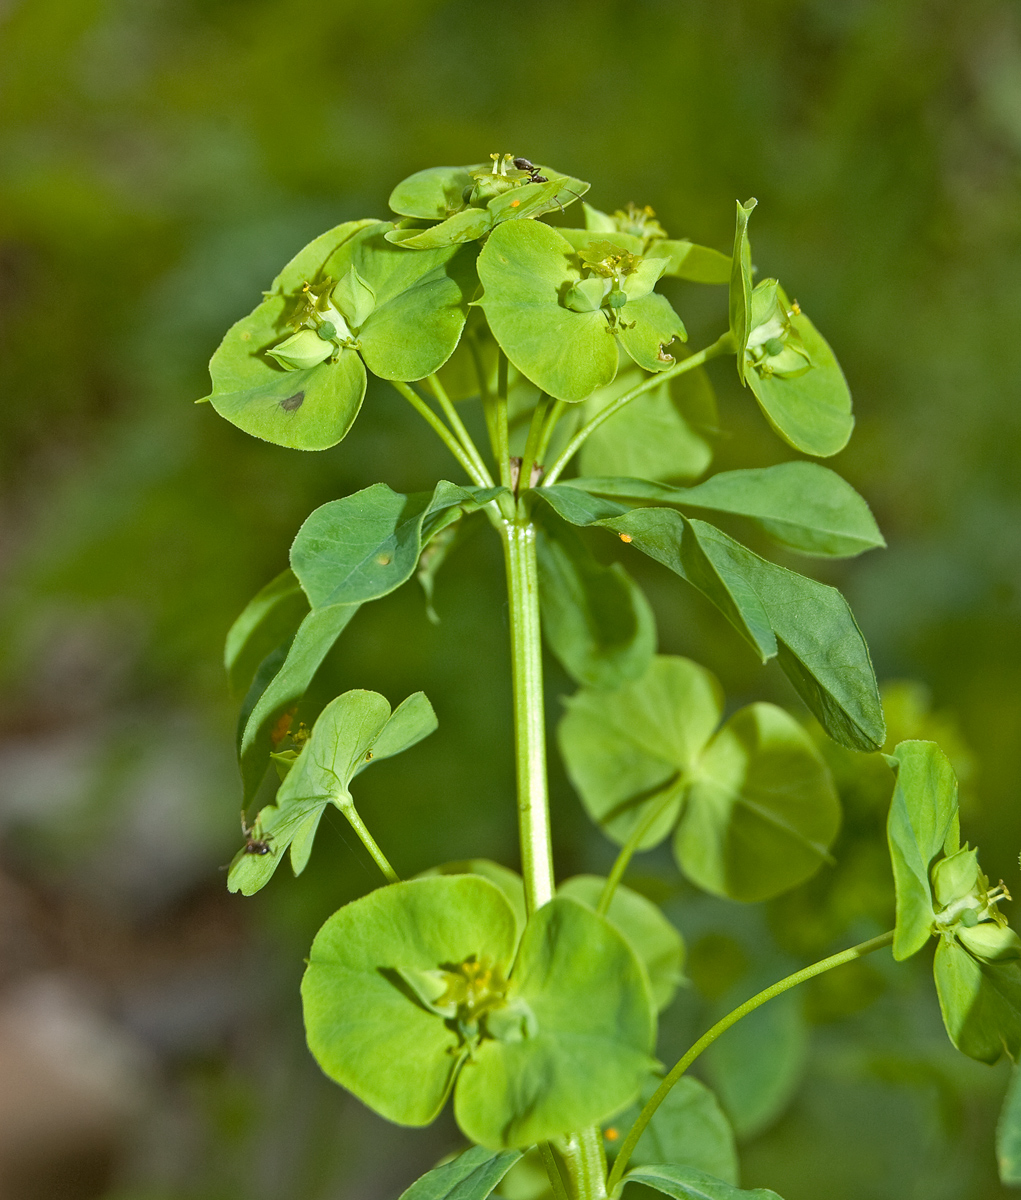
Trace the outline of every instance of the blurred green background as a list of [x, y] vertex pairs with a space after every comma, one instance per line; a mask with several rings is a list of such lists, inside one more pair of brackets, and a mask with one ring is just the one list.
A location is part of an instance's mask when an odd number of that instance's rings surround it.
[[[735, 198], [756, 195], [755, 262], [797, 296], [836, 348], [856, 398], [857, 434], [833, 464], [872, 502], [890, 549], [823, 571], [850, 596], [882, 679], [913, 678], [924, 691], [897, 693], [898, 729], [947, 736], [967, 780], [964, 832], [982, 847], [985, 870], [1016, 888], [1021, 837], [1021, 498], [1021, 19], [1012, 0], [696, 0], [312, 3], [273, 0], [7, 0], [0, 8], [0, 1124], [2, 1196], [163, 1200], [390, 1198], [459, 1141], [448, 1119], [423, 1132], [391, 1128], [322, 1079], [303, 1049], [296, 986], [312, 932], [328, 912], [377, 882], [337, 819], [300, 882], [282, 872], [256, 900], [227, 897], [219, 868], [239, 845], [232, 710], [220, 666], [223, 634], [248, 597], [284, 565], [290, 539], [311, 507], [382, 479], [401, 491], [458, 475], [397, 395], [373, 386], [353, 434], [335, 450], [311, 456], [255, 442], [192, 401], [206, 392], [205, 364], [227, 325], [252, 307], [279, 266], [317, 232], [348, 218], [384, 216], [390, 187], [413, 170], [511, 151], [589, 180], [598, 208], [650, 203], [671, 234], [729, 249]], [[943, 1035], [926, 962], [892, 970], [876, 962], [799, 998], [747, 1054], [776, 1068], [764, 1118], [737, 1111], [745, 1186], [768, 1185], [788, 1200], [984, 1200], [998, 1195], [992, 1134], [1007, 1075], [956, 1056]], [[505, 612], [498, 545], [480, 530], [440, 575], [435, 627], [412, 585], [361, 612], [330, 663], [329, 685], [374, 687], [395, 702], [423, 686], [439, 711], [440, 732], [363, 780], [363, 813], [402, 875], [469, 854], [515, 863]], [[638, 860], [635, 881], [663, 900], [692, 947], [692, 983], [664, 1020], [661, 1054], [675, 1055], [724, 994], [872, 932], [892, 902], [881, 832], [888, 780], [835, 755], [848, 813], [835, 868], [765, 911], [703, 901], [679, 882], [665, 855]], [[695, 593], [628, 559], [655, 604], [663, 651], [693, 654], [720, 674], [733, 706], [761, 697], [798, 707], [778, 670], [761, 670]], [[757, 465], [789, 458], [724, 363], [712, 365], [722, 415], [717, 466]], [[560, 873], [605, 869], [611, 858], [553, 767]], [[698, 348], [726, 320], [723, 292], [683, 284], [673, 297]], [[570, 685], [551, 662], [550, 712]]]

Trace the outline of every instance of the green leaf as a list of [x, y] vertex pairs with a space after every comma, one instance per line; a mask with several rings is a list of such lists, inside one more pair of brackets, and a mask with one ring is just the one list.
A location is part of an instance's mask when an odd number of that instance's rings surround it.
[[569, 777], [589, 815], [611, 839], [622, 845], [655, 805], [663, 808], [639, 844], [640, 850], [660, 843], [675, 825], [690, 773], [722, 716], [724, 696], [714, 675], [687, 659], [657, 656], [643, 677], [611, 692], [582, 689], [567, 701], [567, 711], [558, 728], [559, 747]]
[[485, 1200], [522, 1155], [520, 1150], [499, 1151], [495, 1152], [479, 1146], [473, 1146], [449, 1161], [428, 1172], [403, 1192], [399, 1200]]
[[500, 494], [503, 489], [463, 488], [441, 480], [432, 493], [400, 494], [381, 483], [317, 508], [302, 525], [291, 548], [291, 564], [314, 609], [329, 605], [359, 603], [388, 594], [413, 575], [424, 543], [459, 512], [473, 511]]
[[644, 673], [654, 653], [656, 642], [655, 617], [640, 588], [619, 564], [606, 567], [596, 562], [571, 527], [550, 514], [537, 529], [537, 549], [542, 628], [548, 644], [573, 680], [594, 687], [613, 688]]
[[738, 374], [742, 383], [746, 383], [746, 350], [751, 318], [752, 267], [750, 246], [747, 230], [750, 215], [758, 201], [750, 198], [744, 205], [737, 201], [737, 219], [730, 282], [729, 303], [730, 329], [734, 339]]
[[1013, 1070], [998, 1122], [996, 1136], [996, 1152], [1001, 1182], [1008, 1185], [1021, 1183], [1021, 1071]]
[[388, 242], [409, 249], [419, 250], [441, 248], [473, 241], [485, 235], [493, 225], [492, 215], [488, 209], [467, 208], [449, 217], [438, 224], [425, 229], [403, 228], [398, 227], [386, 231], [385, 238]]
[[[695, 487], [681, 488], [647, 482], [662, 476], [634, 470], [629, 463], [623, 470], [640, 478], [576, 478], [567, 484], [600, 495], [623, 499], [652, 501], [689, 508], [727, 512], [749, 517], [778, 543], [806, 554], [831, 557], [849, 557], [886, 544], [864, 499], [836, 473], [816, 463], [796, 461], [765, 468], [722, 472]], [[582, 467], [587, 476], [590, 468], [584, 455], [589, 443], [582, 450]], [[619, 416], [630, 412], [631, 404]]]
[[653, 243], [649, 253], [669, 258], [669, 265], [665, 271], [665, 275], [706, 284], [729, 284], [732, 272], [732, 257], [713, 249], [696, 244], [688, 240], [664, 239]]
[[[636, 1167], [646, 1164], [664, 1164], [692, 1167], [732, 1184], [738, 1183], [739, 1169], [734, 1133], [714, 1094], [700, 1081], [691, 1076], [682, 1076], [657, 1108], [629, 1159]], [[638, 1115], [640, 1109], [636, 1106], [614, 1118], [612, 1124], [619, 1132], [628, 1129]], [[662, 1081], [659, 1076], [651, 1075], [643, 1086], [639, 1103], [646, 1104]]]
[[276, 577], [256, 594], [232, 625], [225, 641], [224, 662], [230, 687], [236, 695], [249, 687], [261, 662], [282, 642], [292, 638], [298, 626], [309, 610], [308, 602], [294, 574], [288, 569]]
[[[606, 219], [610, 221], [610, 225], [606, 230], [596, 228], [582, 229], [558, 228], [558, 232], [569, 242], [576, 251], [584, 250], [598, 242], [607, 242], [620, 249], [635, 255], [642, 255], [645, 243], [643, 238], [637, 235], [617, 230], [611, 217]], [[590, 211], [589, 206], [584, 204], [585, 209]]]
[[834, 740], [852, 749], [873, 751], [885, 742], [885, 725], [875, 677], [865, 641], [843, 596], [837, 590], [764, 560], [711, 525], [666, 509], [644, 508], [614, 516], [615, 502], [595, 498], [565, 484], [535, 489], [563, 518], [577, 524], [599, 524], [622, 534], [635, 546], [699, 588], [724, 614], [764, 661], [775, 655], [802, 699]]
[[313, 943], [301, 988], [308, 1045], [325, 1073], [383, 1116], [401, 1125], [428, 1125], [440, 1112], [468, 1050], [453, 1021], [445, 1021], [420, 1003], [405, 983], [401, 971], [432, 971], [474, 958], [508, 971], [517, 938], [515, 917], [499, 888], [474, 874], [412, 880], [382, 888], [343, 907], [326, 921]]
[[900, 743], [888, 760], [896, 773], [896, 783], [889, 812], [887, 832], [896, 890], [896, 923], [892, 954], [898, 961], [908, 958], [922, 948], [932, 935], [934, 916], [930, 879], [930, 867], [937, 856], [956, 852], [959, 841], [958, 786], [951, 764], [935, 742], [906, 741]]
[[403, 216], [431, 220], [442, 220], [464, 207], [464, 190], [471, 187], [473, 182], [470, 172], [474, 167], [435, 167], [420, 171], [406, 178], [393, 189], [389, 199], [390, 210]]
[[[751, 363], [745, 366], [745, 379], [755, 396], [763, 413], [777, 434], [793, 447], [805, 453], [821, 457], [832, 456], [846, 446], [854, 426], [851, 397], [845, 378], [831, 349], [806, 315], [796, 311], [789, 319], [812, 363], [807, 372], [791, 377], [761, 374]], [[788, 301], [781, 291], [782, 302], [787, 305]]]
[[360, 606], [356, 604], [337, 604], [310, 612], [302, 622], [290, 643], [275, 655], [267, 658], [256, 677], [242, 710], [241, 733], [238, 755], [244, 789], [244, 803], [248, 803], [258, 789], [267, 768], [272, 747], [271, 733], [281, 717], [296, 705], [304, 694], [325, 658]]
[[420, 379], [436, 371], [451, 355], [458, 342], [466, 319], [468, 302], [476, 287], [473, 249], [454, 245], [411, 253], [387, 241], [384, 235], [392, 226], [388, 223], [378, 223], [362, 230], [339, 247], [324, 266], [332, 278], [343, 279], [353, 266], [376, 293], [375, 307], [357, 332], [358, 347], [367, 367], [380, 378], [405, 381]]
[[782, 1200], [776, 1193], [768, 1189], [743, 1190], [692, 1167], [663, 1164], [642, 1166], [628, 1172], [623, 1182], [643, 1184], [677, 1200]]
[[[606, 916], [625, 938], [646, 970], [649, 980], [654, 1004], [660, 1012], [671, 1002], [683, 977], [684, 944], [680, 934], [657, 906], [645, 897], [624, 885], [618, 885]], [[582, 875], [567, 880], [558, 887], [558, 894], [576, 900], [592, 910], [596, 909], [606, 880], [598, 876]]]
[[622, 346], [636, 363], [647, 371], [655, 373], [673, 366], [676, 360], [669, 348], [675, 340], [687, 341], [687, 334], [683, 323], [665, 297], [655, 291], [634, 300], [630, 298], [621, 311], [621, 320], [615, 331]]
[[552, 168], [540, 167], [540, 173], [547, 176], [547, 183], [525, 183], [490, 200], [488, 207], [495, 221], [537, 217], [558, 208], [562, 212], [565, 207], [586, 193], [590, 186], [587, 182], [555, 172]]
[[[708, 376], [701, 368], [662, 383], [636, 398], [598, 427], [583, 444], [580, 454], [580, 468], [585, 476], [617, 475], [636, 476], [640, 480], [694, 479], [707, 469], [712, 459], [712, 447], [705, 434], [717, 426], [716, 400]], [[594, 393], [584, 404], [583, 419], [588, 421], [613, 401], [648, 377], [634, 369], [622, 370], [610, 384]], [[573, 486], [585, 486], [584, 482], [572, 481]]]
[[809, 735], [790, 715], [772, 704], [756, 703], [738, 711], [711, 740], [691, 774], [692, 780], [673, 846], [683, 872], [703, 890], [749, 903], [770, 898], [808, 879], [826, 859], [840, 823], [840, 808], [830, 773]]
[[976, 959], [951, 936], [942, 936], [937, 945], [934, 963], [934, 977], [944, 1023], [951, 1041], [963, 1053], [982, 1062], [995, 1063], [1005, 1053], [1016, 1062], [1021, 1052], [1021, 966], [1017, 961], [991, 962]]
[[519, 874], [489, 859], [476, 858], [445, 863], [421, 872], [421, 876], [472, 874], [482, 876], [500, 888], [515, 914], [518, 926], [519, 935], [524, 929], [527, 922], [526, 906], [523, 880]]
[[552, 397], [573, 403], [582, 400], [615, 377], [618, 350], [606, 318], [601, 311], [577, 313], [562, 304], [562, 294], [582, 277], [571, 245], [554, 229], [536, 221], [510, 221], [495, 228], [478, 257], [478, 274], [486, 292], [478, 302], [484, 310], [492, 331], [504, 352], [521, 373]]
[[455, 1116], [463, 1132], [475, 1142], [493, 1147], [526, 1146], [593, 1124], [631, 1102], [651, 1064], [654, 1018], [646, 978], [631, 948], [611, 923], [573, 900], [558, 896], [537, 911], [525, 929], [512, 978], [512, 996], [534, 1014], [534, 1031], [514, 1040], [483, 1039], [458, 1080], [454, 1100]]
[[402, 752], [435, 730], [437, 723], [431, 706], [422, 692], [413, 694], [391, 714], [389, 703], [379, 693], [354, 689], [334, 699], [319, 715], [308, 741], [277, 791], [275, 803], [261, 810], [257, 820], [259, 835], [271, 845], [270, 855], [252, 855], [243, 850], [236, 855], [228, 878], [228, 889], [250, 895], [266, 885], [289, 845], [294, 875], [300, 874], [306, 865], [322, 812], [331, 802], [343, 812], [354, 807], [349, 788], [350, 780], [373, 763]]

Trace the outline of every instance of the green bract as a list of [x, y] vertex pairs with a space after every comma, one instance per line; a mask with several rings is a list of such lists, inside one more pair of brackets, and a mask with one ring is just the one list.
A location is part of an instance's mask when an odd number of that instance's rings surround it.
[[810, 876], [825, 860], [839, 824], [839, 805], [827, 770], [805, 731], [779, 707], [758, 703], [739, 711], [713, 736], [722, 712], [723, 694], [713, 675], [686, 659], [657, 657], [644, 677], [611, 693], [583, 690], [573, 697], [558, 730], [567, 770], [591, 817], [615, 840], [621, 842], [644, 827], [638, 847], [652, 847], [677, 825], [674, 847], [679, 865], [694, 882], [710, 892], [745, 901], [760, 900], [787, 890]]
[[515, 915], [500, 889], [481, 876], [436, 876], [393, 885], [347, 905], [327, 921], [314, 941], [302, 987], [308, 1043], [325, 1072], [383, 1115], [401, 1124], [423, 1125], [435, 1118], [453, 1087], [455, 1116], [467, 1137], [493, 1149], [526, 1146], [599, 1120], [629, 1102], [638, 1090], [652, 1044], [653, 1019], [647, 985], [632, 951], [610, 923], [571, 899], [555, 899], [531, 917], [516, 955]]
[[260, 305], [230, 329], [209, 364], [214, 389], [208, 398], [219, 413], [248, 433], [290, 448], [316, 450], [328, 448], [344, 438], [359, 411], [365, 391], [367, 369], [387, 380], [417, 380], [435, 371], [451, 354], [459, 339], [475, 277], [471, 255], [451, 246], [409, 257], [385, 241], [388, 223], [359, 221], [346, 223], [314, 240], [287, 264]]
[[683, 325], [666, 300], [651, 291], [667, 260], [639, 260], [609, 243], [598, 244], [586, 261], [560, 233], [537, 222], [510, 222], [495, 229], [479, 256], [478, 272], [485, 290], [480, 302], [496, 340], [518, 370], [549, 395], [568, 402], [579, 402], [612, 380], [617, 370], [618, 343], [642, 366], [651, 371], [664, 369], [675, 361], [665, 348], [676, 338], [686, 339]]

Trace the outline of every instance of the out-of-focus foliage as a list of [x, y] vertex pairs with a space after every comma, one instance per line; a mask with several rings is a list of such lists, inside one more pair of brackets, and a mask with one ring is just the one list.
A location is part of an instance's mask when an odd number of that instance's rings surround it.
[[[990, 876], [1016, 886], [1021, 766], [1021, 531], [1018, 325], [1021, 317], [1021, 21], [1009, 0], [797, 0], [793, 3], [536, 0], [501, 6], [434, 0], [310, 6], [291, 0], [9, 0], [0, 10], [0, 658], [0, 871], [81, 935], [4, 956], [3, 984], [69, 963], [102, 994], [120, 1035], [165, 1067], [109, 1185], [118, 1200], [278, 1196], [392, 1196], [457, 1142], [449, 1124], [420, 1133], [392, 1130], [321, 1082], [294, 1032], [301, 958], [324, 917], [373, 882], [338, 834], [316, 848], [300, 891], [285, 871], [254, 901], [226, 898], [218, 868], [240, 846], [229, 699], [220, 664], [223, 635], [248, 598], [283, 569], [292, 536], [309, 509], [382, 480], [407, 493], [455, 471], [398, 397], [371, 383], [358, 425], [340, 448], [313, 455], [261, 445], [190, 401], [207, 392], [206, 363], [225, 327], [252, 309], [280, 264], [323, 228], [385, 212], [393, 182], [434, 162], [475, 162], [506, 149], [590, 180], [597, 209], [651, 203], [669, 234], [729, 251], [734, 199], [757, 195], [753, 243], [760, 280], [775, 272], [827, 333], [855, 394], [856, 434], [833, 465], [870, 501], [890, 549], [819, 570], [848, 593], [883, 678], [913, 677], [931, 689], [935, 718], [908, 688], [886, 705], [891, 739], [935, 738], [962, 778], [962, 813]], [[941, 1030], [925, 952], [894, 974], [872, 959], [822, 979], [760, 1029], [748, 1021], [749, 1054], [707, 1056], [705, 1071], [740, 1135], [744, 1187], [766, 1182], [787, 1199], [995, 1197], [993, 1127], [1006, 1076], [955, 1055]], [[435, 580], [436, 626], [411, 584], [355, 616], [321, 686], [403, 696], [425, 687], [440, 717], [440, 731], [416, 750], [365, 775], [359, 807], [403, 876], [441, 860], [485, 856], [516, 866], [502, 565], [489, 539], [468, 537]], [[689, 987], [664, 1015], [659, 1055], [670, 1061], [718, 1012], [796, 964], [891, 924], [893, 893], [882, 833], [892, 780], [886, 763], [825, 744], [846, 813], [831, 867], [763, 912], [677, 891], [667, 908], [690, 944]], [[662, 653], [691, 655], [718, 674], [736, 708], [757, 700], [799, 704], [778, 668], [764, 673], [708, 604], [623, 548], [620, 555], [653, 600]], [[729, 368], [710, 366], [720, 403], [715, 465], [733, 470], [791, 458]], [[609, 858], [562, 776], [554, 777], [556, 850], [564, 874], [606, 872]], [[724, 291], [671, 279], [664, 287], [697, 348], [725, 317]], [[638, 858], [628, 882], [661, 898], [680, 886], [667, 854]], [[573, 686], [550, 659], [550, 715]], [[781, 1046], [787, 1074], [758, 1070]]]

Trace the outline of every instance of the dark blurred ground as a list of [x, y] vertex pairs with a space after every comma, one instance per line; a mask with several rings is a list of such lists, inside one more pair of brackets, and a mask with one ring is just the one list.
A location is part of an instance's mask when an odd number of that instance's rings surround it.
[[[122, 1200], [390, 1198], [457, 1140], [450, 1123], [414, 1133], [390, 1128], [321, 1079], [303, 1048], [295, 987], [312, 932], [327, 913], [374, 882], [337, 824], [298, 883], [283, 873], [254, 901], [227, 896], [219, 869], [239, 843], [230, 707], [219, 662], [224, 631], [249, 596], [284, 565], [290, 537], [312, 506], [379, 480], [410, 491], [454, 470], [383, 387], [373, 390], [351, 438], [325, 455], [301, 455], [254, 442], [190, 401], [206, 392], [205, 363], [227, 325], [251, 307], [278, 267], [310, 237], [342, 219], [384, 215], [390, 186], [414, 169], [511, 150], [590, 180], [598, 207], [650, 202], [671, 233], [728, 249], [735, 198], [756, 194], [755, 261], [803, 302], [836, 348], [856, 396], [857, 436], [834, 463], [872, 502], [891, 548], [825, 573], [849, 592], [881, 676], [919, 679], [975, 756], [966, 827], [990, 874], [1019, 886], [1021, 451], [1021, 20], [1009, 0], [802, 0], [467, 3], [405, 0], [310, 5], [289, 0], [8, 0], [0, 5], [0, 681], [0, 1199], [100, 1197]], [[991, 1133], [1006, 1074], [963, 1061], [946, 1044], [922, 966], [868, 975], [862, 1001], [816, 994], [804, 1081], [783, 1117], [744, 1145], [745, 1183], [770, 1185], [788, 1200], [985, 1199], [997, 1195]], [[395, 701], [424, 686], [441, 716], [437, 736], [364, 779], [363, 812], [402, 874], [473, 853], [515, 863], [502, 581], [496, 548], [481, 533], [454, 558], [438, 583], [436, 628], [411, 586], [360, 613], [334, 669], [337, 687], [372, 686]], [[719, 672], [733, 701], [793, 698], [777, 672], [760, 670], [696, 599], [646, 571], [665, 652], [691, 652]], [[718, 465], [754, 465], [787, 457], [725, 367], [715, 373], [725, 429]], [[558, 849], [563, 873], [606, 867], [608, 854], [555, 774]], [[801, 961], [854, 924], [814, 933], [811, 888], [770, 914], [776, 942]], [[726, 298], [692, 286], [676, 296], [697, 348], [722, 324]], [[690, 996], [664, 1024], [665, 1055], [700, 1012]], [[670, 913], [694, 937], [699, 906], [677, 894]], [[882, 847], [875, 813], [862, 826], [861, 855]], [[677, 882], [664, 858], [647, 868], [668, 894]]]

